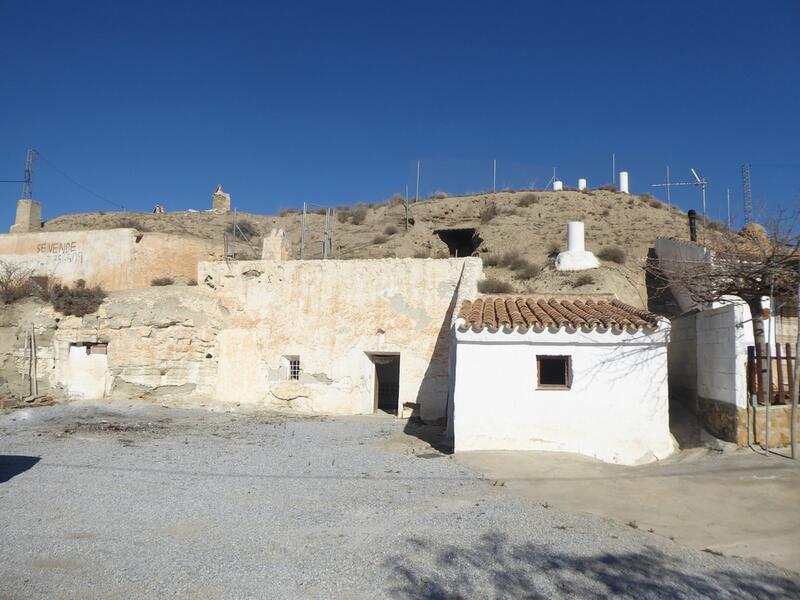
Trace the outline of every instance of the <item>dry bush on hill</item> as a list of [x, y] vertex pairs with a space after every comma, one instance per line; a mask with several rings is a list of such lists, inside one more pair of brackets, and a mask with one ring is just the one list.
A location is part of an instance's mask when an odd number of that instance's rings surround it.
[[521, 195], [516, 201], [517, 206], [522, 207], [527, 207], [536, 204], [540, 203], [540, 198], [537, 194], [529, 192]]
[[449, 194], [441, 190], [437, 190], [429, 197], [432, 199], [444, 199], [449, 197]]
[[598, 257], [603, 260], [617, 263], [618, 264], [624, 264], [626, 261], [626, 255], [625, 250], [617, 246], [611, 246], [601, 249], [597, 254]]
[[491, 201], [486, 203], [479, 213], [479, 219], [482, 224], [488, 223], [498, 215], [498, 210], [495, 202]]
[[141, 220], [129, 217], [123, 217], [117, 222], [116, 226], [120, 228], [130, 228], [135, 229], [141, 232], [146, 232], [148, 229]]
[[580, 287], [587, 285], [591, 285], [595, 283], [595, 279], [591, 275], [587, 273], [588, 274], [583, 274], [577, 277], [573, 284], [574, 289]]
[[368, 210], [367, 206], [363, 205], [358, 205], [352, 213], [351, 216], [351, 222], [355, 225], [360, 225], [364, 223], [368, 214]]
[[398, 231], [397, 227], [393, 225], [387, 225], [384, 229], [384, 234], [387, 235], [393, 235], [397, 233]]
[[279, 217], [284, 217], [292, 215], [298, 214], [301, 212], [297, 209], [292, 208], [288, 209], [285, 209], [280, 211], [278, 214]]
[[168, 286], [174, 284], [174, 280], [169, 277], [158, 277], [160, 278], [155, 278], [151, 280], [151, 286]]
[[397, 206], [401, 206], [405, 204], [405, 201], [402, 195], [398, 194], [394, 194], [387, 202], [387, 206], [390, 208]]
[[340, 223], [344, 223], [348, 221], [352, 216], [352, 212], [349, 207], [337, 207], [336, 211], [336, 218]]
[[561, 248], [559, 244], [555, 242], [553, 242], [548, 245], [547, 250], [547, 257], [554, 258], [561, 252]]
[[721, 232], [730, 231], [725, 223], [715, 220], [711, 219], [707, 219], [706, 223], [706, 227], [711, 230]]
[[542, 266], [532, 263], [528, 262], [526, 265], [516, 270], [515, 271], [515, 278], [522, 280], [528, 280], [536, 278], [542, 271]]
[[[260, 236], [260, 232], [255, 224], [247, 220], [240, 220], [236, 221], [236, 229], [235, 234], [238, 238], [242, 234], [248, 239], [254, 238]], [[230, 223], [226, 230], [229, 235], [234, 235], [234, 223]]]
[[31, 290], [31, 271], [17, 265], [4, 261], [0, 261], [0, 300], [4, 304], [9, 304], [13, 303], [29, 294]]
[[422, 250], [418, 250], [413, 253], [413, 258], [428, 258], [431, 256], [430, 255], [429, 251]]
[[323, 207], [320, 207], [314, 210], [314, 214], [321, 215], [323, 216], [327, 214], [327, 208]]
[[95, 312], [106, 297], [106, 293], [99, 286], [92, 288], [87, 288], [83, 279], [76, 281], [73, 288], [59, 284], [53, 285], [49, 294], [51, 304], [55, 310], [65, 315], [77, 316], [81, 317]]
[[604, 185], [599, 187], [596, 189], [600, 190], [612, 192], [616, 192], [617, 190], [616, 186], [613, 184], [606, 184]]
[[477, 286], [480, 293], [498, 293], [502, 294], [511, 293], [515, 290], [512, 285], [506, 282], [492, 277], [488, 277], [479, 281]]
[[604, 209], [601, 213], [601, 216], [606, 217], [610, 216], [610, 212], [608, 209]]
[[385, 235], [381, 234], [376, 234], [372, 239], [372, 243], [376, 245], [378, 245], [383, 244], [387, 242], [389, 238]]

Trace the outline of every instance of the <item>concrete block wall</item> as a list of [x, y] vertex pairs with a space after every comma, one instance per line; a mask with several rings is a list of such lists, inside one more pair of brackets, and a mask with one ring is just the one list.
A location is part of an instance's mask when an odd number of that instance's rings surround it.
[[693, 411], [697, 410], [697, 351], [696, 312], [672, 320], [668, 353], [669, 390], [671, 399], [678, 402]]

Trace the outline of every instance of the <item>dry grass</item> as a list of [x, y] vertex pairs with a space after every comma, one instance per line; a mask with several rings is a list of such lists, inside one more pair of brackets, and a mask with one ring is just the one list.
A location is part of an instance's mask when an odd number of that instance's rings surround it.
[[351, 215], [351, 221], [353, 225], [360, 225], [364, 223], [368, 214], [368, 210], [367, 206], [363, 205], [359, 205], [353, 211]]
[[394, 235], [398, 233], [398, 230], [396, 226], [392, 225], [387, 225], [384, 229], [384, 234], [388, 236]]
[[479, 281], [477, 286], [480, 293], [494, 293], [499, 294], [512, 293], [514, 290], [513, 286], [507, 282], [493, 277], [488, 277]]
[[372, 244], [376, 245], [380, 245], [385, 243], [389, 240], [388, 236], [381, 234], [376, 234], [372, 239]]
[[54, 309], [62, 314], [81, 317], [96, 312], [106, 296], [106, 292], [101, 287], [87, 288], [84, 280], [78, 280], [72, 288], [58, 284], [53, 285], [49, 292], [50, 302]]
[[522, 208], [531, 206], [540, 202], [540, 198], [537, 194], [528, 192], [521, 195], [516, 201], [517, 206]]
[[627, 257], [625, 251], [621, 247], [615, 246], [611, 246], [601, 249], [597, 254], [598, 257], [603, 260], [620, 264], [625, 264]]
[[169, 277], [158, 277], [160, 278], [155, 278], [151, 280], [151, 286], [157, 287], [160, 286], [169, 286], [174, 284], [174, 280]]
[[596, 283], [594, 277], [588, 273], [580, 275], [576, 278], [572, 285], [575, 288], [581, 287], [587, 285], [591, 285]]
[[31, 271], [23, 268], [18, 265], [3, 261], [0, 264], [0, 301], [4, 304], [11, 304], [31, 293]]
[[495, 202], [487, 202], [481, 209], [479, 213], [479, 219], [482, 224], [485, 224], [493, 220], [499, 213]]

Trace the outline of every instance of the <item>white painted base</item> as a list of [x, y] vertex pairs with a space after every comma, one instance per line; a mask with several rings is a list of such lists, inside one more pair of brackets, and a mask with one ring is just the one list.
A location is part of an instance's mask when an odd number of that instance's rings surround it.
[[555, 267], [557, 271], [578, 271], [599, 268], [599, 262], [592, 252], [583, 250], [583, 251], [568, 250], [560, 253], [556, 256]]

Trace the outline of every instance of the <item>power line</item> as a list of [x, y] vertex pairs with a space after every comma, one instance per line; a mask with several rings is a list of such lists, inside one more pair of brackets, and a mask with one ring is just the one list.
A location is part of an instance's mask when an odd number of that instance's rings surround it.
[[114, 202], [102, 195], [92, 190], [74, 179], [50, 161], [39, 152], [37, 152], [38, 157], [41, 159], [57, 172], [74, 185], [97, 198], [113, 206], [126, 210], [125, 206]]

